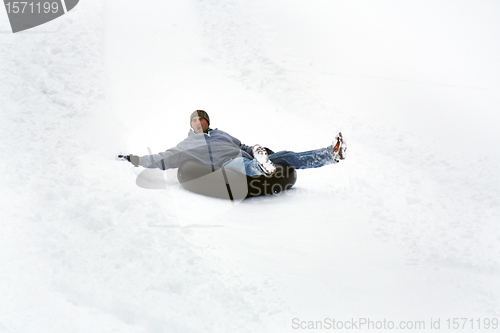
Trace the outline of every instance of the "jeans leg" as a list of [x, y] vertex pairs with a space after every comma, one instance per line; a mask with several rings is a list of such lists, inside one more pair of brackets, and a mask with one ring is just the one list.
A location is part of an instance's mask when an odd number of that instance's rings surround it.
[[287, 165], [295, 167], [297, 169], [302, 169], [322, 167], [323, 166], [336, 163], [333, 156], [333, 146], [318, 149], [309, 151], [301, 152], [282, 151], [269, 155], [270, 160], [274, 163]]
[[250, 176], [254, 176], [263, 175], [264, 173], [259, 166], [255, 159], [250, 159], [243, 157], [237, 157], [223, 164], [224, 169], [231, 169]]
[[[331, 164], [338, 163], [334, 160], [333, 153], [333, 146], [329, 146], [329, 147], [308, 151], [298, 153], [290, 151], [281, 151], [268, 156], [273, 163], [292, 166], [296, 169], [316, 168]], [[223, 167], [227, 169], [231, 169], [250, 176], [254, 176], [263, 175], [264, 173], [259, 166], [256, 160], [243, 157], [238, 157], [224, 164]]]

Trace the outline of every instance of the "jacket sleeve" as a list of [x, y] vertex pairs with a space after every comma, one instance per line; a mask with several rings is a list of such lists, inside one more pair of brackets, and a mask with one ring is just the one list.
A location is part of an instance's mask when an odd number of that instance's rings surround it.
[[204, 135], [191, 135], [176, 146], [158, 154], [148, 155], [141, 157], [140, 165], [147, 168], [158, 168], [163, 170], [171, 168], [178, 168], [183, 163], [188, 160], [193, 159], [201, 161], [203, 163], [207, 163], [206, 159], [209, 154], [206, 140]]
[[242, 143], [240, 145], [240, 149], [243, 151], [247, 152], [249, 155], [253, 157], [253, 146], [248, 146]]
[[158, 168], [164, 170], [177, 167], [181, 164], [183, 157], [183, 151], [177, 147], [173, 147], [163, 152], [157, 154], [141, 156], [140, 161], [140, 165], [146, 168]]

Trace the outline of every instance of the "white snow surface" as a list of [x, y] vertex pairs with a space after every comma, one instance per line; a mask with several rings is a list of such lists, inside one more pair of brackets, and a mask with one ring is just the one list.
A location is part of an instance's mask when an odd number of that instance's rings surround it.
[[[379, 322], [424, 322], [426, 332], [448, 331], [448, 318], [489, 319], [500, 318], [500, 158], [498, 125], [500, 121], [500, 3], [493, 1], [363, 1], [359, 0], [265, 1], [200, 0], [164, 1], [85, 0], [61, 18], [22, 33], [10, 34], [7, 16], [0, 9], [0, 167], [0, 332], [291, 332], [327, 328], [328, 323], [366, 319]], [[299, 170], [295, 188], [279, 195], [255, 198], [235, 204], [187, 192], [175, 185], [175, 170], [167, 190], [147, 190], [134, 184], [141, 170], [115, 158], [117, 154], [159, 152], [177, 144], [187, 135], [189, 114], [197, 108], [208, 111], [212, 126], [227, 131], [248, 145], [259, 144], [278, 150], [307, 150], [328, 146], [340, 130], [348, 143], [347, 159], [338, 164], [310, 170]], [[356, 331], [375, 331], [366, 325]], [[440, 319], [440, 330], [430, 326]]]

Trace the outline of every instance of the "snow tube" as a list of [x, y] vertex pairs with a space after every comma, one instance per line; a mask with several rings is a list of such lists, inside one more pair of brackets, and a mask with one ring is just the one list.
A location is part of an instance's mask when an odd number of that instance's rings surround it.
[[187, 161], [178, 168], [177, 177], [180, 183], [184, 188], [193, 192], [208, 196], [233, 200], [241, 200], [246, 198], [266, 195], [278, 193], [290, 188], [295, 184], [297, 175], [295, 168], [285, 165], [276, 164], [277, 169], [275, 174], [271, 176], [259, 175], [261, 176], [248, 176], [234, 170], [222, 168], [213, 171], [211, 166], [195, 161]]

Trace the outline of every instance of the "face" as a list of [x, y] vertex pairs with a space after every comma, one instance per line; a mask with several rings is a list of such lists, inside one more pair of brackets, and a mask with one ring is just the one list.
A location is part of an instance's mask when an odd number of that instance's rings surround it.
[[192, 127], [195, 134], [199, 134], [202, 133], [208, 129], [209, 125], [208, 126], [208, 122], [205, 118], [199, 117], [193, 117], [193, 118], [191, 121], [191, 127]]

